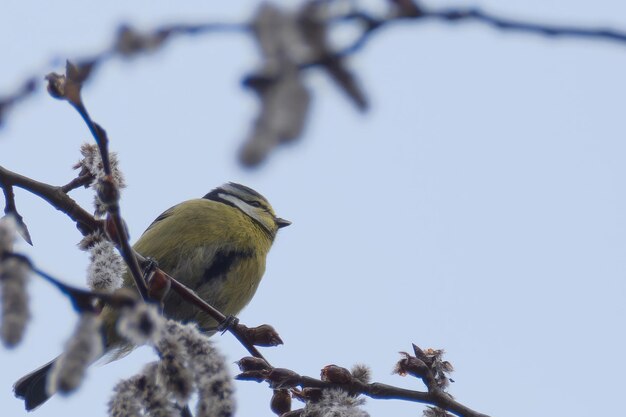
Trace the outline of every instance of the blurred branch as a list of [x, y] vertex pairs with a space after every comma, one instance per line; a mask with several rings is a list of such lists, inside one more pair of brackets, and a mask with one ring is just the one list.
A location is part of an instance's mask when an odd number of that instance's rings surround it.
[[18, 88], [16, 92], [5, 97], [0, 98], [0, 127], [3, 125], [6, 115], [11, 108], [19, 102], [22, 101], [35, 92], [37, 84], [37, 80], [36, 77], [30, 77]]
[[465, 21], [475, 21], [495, 28], [499, 30], [508, 31], [510, 30], [536, 34], [551, 37], [578, 38], [601, 41], [608, 41], [626, 44], [626, 32], [603, 27], [589, 28], [576, 26], [558, 25], [535, 23], [528, 21], [505, 18], [485, 11], [479, 8], [450, 8], [440, 10], [424, 11], [422, 18], [429, 18], [435, 20], [442, 20], [446, 22], [453, 23]]
[[[163, 47], [167, 40], [176, 36], [196, 36], [219, 33], [245, 33], [249, 31], [248, 25], [244, 23], [214, 23], [208, 22], [201, 24], [177, 24], [158, 27], [150, 31], [140, 32], [127, 25], [121, 25], [109, 47], [89, 57], [78, 59], [79, 66], [94, 69], [112, 59], [118, 57], [129, 59], [137, 55], [151, 53]], [[21, 86], [15, 93], [0, 97], [0, 128], [5, 121], [8, 111], [17, 104], [35, 93], [39, 82], [39, 76], [33, 76], [26, 79]]]
[[[302, 135], [309, 110], [311, 93], [298, 73], [303, 70], [320, 69], [326, 73], [359, 110], [365, 111], [370, 103], [354, 72], [347, 67], [346, 59], [362, 50], [379, 30], [401, 24], [440, 21], [447, 24], [474, 22], [503, 31], [515, 31], [549, 37], [573, 38], [626, 44], [626, 32], [606, 27], [587, 27], [568, 25], [554, 25], [504, 17], [476, 7], [429, 8], [414, 0], [389, 0], [389, 9], [382, 16], [371, 13], [357, 2], [353, 2], [350, 10], [333, 13], [333, 2], [308, 0], [293, 10], [263, 2], [249, 23], [210, 22], [202, 24], [179, 24], [162, 26], [146, 31], [139, 31], [126, 25], [120, 26], [109, 47], [89, 57], [75, 60], [83, 83], [97, 67], [114, 58], [120, 57], [126, 59], [155, 52], [163, 48], [175, 36], [200, 36], [236, 33], [254, 37], [262, 52], [262, 68], [244, 77], [244, 85], [251, 88], [260, 98], [260, 111], [239, 155], [242, 164], [256, 167], [276, 146], [293, 141]], [[37, 82], [35, 77], [29, 77], [15, 93], [0, 100], [0, 126], [7, 110], [34, 93]], [[329, 41], [329, 34], [336, 26], [360, 23], [360, 33], [348, 46], [337, 48]], [[86, 111], [79, 103], [74, 104], [96, 138], [100, 136], [97, 125], [91, 122]], [[98, 142], [99, 146], [106, 146], [105, 142]], [[291, 117], [281, 117], [284, 112]]]
[[544, 24], [523, 20], [511, 19], [496, 15], [477, 7], [464, 8], [458, 7], [439, 9], [429, 9], [412, 0], [398, 1], [392, 0], [394, 11], [386, 17], [377, 17], [364, 10], [354, 10], [341, 16], [335, 16], [332, 20], [333, 24], [342, 24], [346, 22], [359, 22], [362, 26], [362, 32], [351, 44], [337, 52], [333, 57], [324, 57], [319, 60], [303, 64], [303, 68], [314, 67], [336, 57], [348, 57], [362, 50], [375, 32], [384, 27], [403, 22], [413, 22], [431, 20], [441, 21], [452, 24], [467, 22], [477, 22], [502, 31], [516, 31], [550, 37], [577, 38], [626, 44], [626, 31], [602, 27], [588, 27]]

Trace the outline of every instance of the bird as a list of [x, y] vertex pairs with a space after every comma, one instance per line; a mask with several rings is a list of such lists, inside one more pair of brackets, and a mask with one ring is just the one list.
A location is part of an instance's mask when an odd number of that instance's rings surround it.
[[[251, 188], [234, 182], [229, 182], [214, 189], [201, 198], [188, 200], [174, 206], [164, 212], [153, 221], [133, 246], [136, 252], [156, 262], [159, 268], [193, 290], [207, 302], [227, 316], [237, 315], [252, 299], [265, 272], [266, 258], [279, 229], [288, 226], [291, 222], [277, 216], [267, 199]], [[26, 410], [33, 410], [48, 400], [53, 393], [47, 391], [47, 378], [54, 364], [54, 360], [18, 380], [13, 387], [15, 396], [24, 400]], [[170, 291], [163, 300], [163, 313], [166, 317], [183, 322], [193, 322], [210, 335], [217, 324], [213, 319], [185, 301], [175, 291]], [[111, 353], [117, 359], [135, 348], [116, 333], [115, 324], [118, 314], [112, 308], [105, 306], [101, 313], [105, 353]], [[131, 288], [135, 285], [128, 271], [124, 276], [123, 286]]]

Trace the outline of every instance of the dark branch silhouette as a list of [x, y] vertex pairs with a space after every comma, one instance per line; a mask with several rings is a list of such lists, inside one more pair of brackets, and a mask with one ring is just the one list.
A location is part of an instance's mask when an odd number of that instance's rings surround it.
[[[202, 24], [178, 24], [162, 26], [142, 33], [127, 25], [121, 25], [109, 47], [88, 57], [75, 59], [77, 73], [85, 82], [102, 65], [114, 58], [128, 59], [155, 52], [165, 47], [170, 39], [181, 36], [194, 37], [198, 36], [238, 34], [256, 38], [266, 56], [262, 71], [255, 71], [243, 77], [244, 85], [253, 89], [261, 99], [261, 112], [240, 155], [241, 162], [248, 166], [257, 166], [276, 145], [297, 139], [301, 135], [308, 111], [308, 91], [298, 84], [301, 80], [287, 67], [294, 66], [300, 70], [320, 69], [326, 72], [361, 112], [366, 110], [369, 104], [364, 91], [353, 71], [347, 68], [346, 59], [361, 51], [380, 29], [429, 21], [439, 21], [446, 24], [477, 23], [502, 31], [513, 31], [555, 38], [610, 42], [626, 46], [626, 31], [605, 27], [589, 27], [569, 25], [555, 25], [505, 17], [477, 7], [428, 8], [417, 1], [405, 0], [390, 0], [388, 13], [378, 16], [356, 5], [351, 11], [337, 15], [326, 11], [325, 7], [332, 2], [309, 1], [295, 11], [279, 9], [265, 3], [251, 22], [232, 23], [224, 22], [209, 22]], [[0, 127], [9, 110], [35, 92], [39, 82], [37, 77], [28, 77], [16, 92], [0, 99]], [[349, 45], [337, 48], [327, 40], [328, 33], [337, 25], [360, 23], [361, 32]], [[268, 73], [267, 56], [267, 50], [279, 50], [282, 46], [299, 44], [309, 50], [309, 57], [294, 58], [288, 48], [281, 53], [281, 64]], [[292, 27], [283, 34], [277, 32], [268, 49], [266, 31], [262, 31], [267, 9], [273, 9], [273, 15], [268, 22], [283, 22], [269, 26]], [[300, 121], [289, 126], [280, 125], [280, 118], [274, 115], [287, 109], [294, 113], [292, 119]], [[80, 105], [75, 106], [96, 138], [99, 134], [97, 128]]]

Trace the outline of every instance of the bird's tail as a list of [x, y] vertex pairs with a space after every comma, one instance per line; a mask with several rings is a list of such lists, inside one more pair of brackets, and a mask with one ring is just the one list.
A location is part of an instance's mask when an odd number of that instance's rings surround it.
[[47, 381], [49, 373], [56, 359], [55, 359], [21, 378], [14, 384], [13, 388], [15, 396], [24, 400], [26, 410], [30, 411], [38, 407], [50, 398], [51, 394], [48, 393], [47, 388]]

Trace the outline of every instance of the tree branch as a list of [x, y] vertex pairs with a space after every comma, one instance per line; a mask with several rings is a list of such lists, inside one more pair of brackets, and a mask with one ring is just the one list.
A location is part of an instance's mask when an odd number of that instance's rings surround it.
[[[464, 22], [476, 22], [503, 31], [516, 31], [550, 37], [572, 38], [611, 42], [626, 45], [626, 32], [609, 27], [585, 27], [569, 25], [555, 25], [503, 17], [477, 7], [455, 7], [439, 9], [430, 9], [410, 0], [394, 0], [391, 14], [385, 17], [377, 17], [364, 10], [354, 10], [345, 14], [329, 18], [328, 23], [333, 25], [357, 21], [363, 23], [363, 31], [353, 43], [333, 53], [300, 64], [301, 70], [321, 66], [326, 66], [334, 62], [339, 58], [351, 56], [363, 49], [371, 38], [379, 29], [403, 22], [419, 22], [434, 20], [452, 24]], [[164, 47], [167, 40], [174, 36], [198, 36], [236, 33], [249, 35], [253, 32], [251, 23], [208, 22], [203, 24], [177, 24], [158, 27], [150, 31], [139, 32], [126, 25], [120, 26], [110, 46], [88, 58], [76, 60], [81, 66], [86, 65], [95, 68], [116, 57], [129, 58], [142, 54], [148, 54]], [[0, 127], [9, 108], [32, 95], [37, 86], [37, 77], [29, 77], [15, 93], [0, 99]]]
[[71, 220], [75, 222], [81, 231], [86, 228], [90, 233], [98, 230], [103, 231], [101, 222], [97, 220], [89, 213], [81, 207], [59, 187], [40, 182], [9, 170], [0, 165], [0, 185], [5, 186], [16, 186], [32, 193], [38, 196], [47, 202], [56, 209], [66, 214]]

